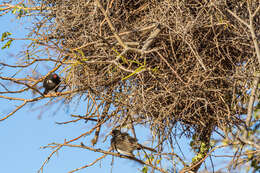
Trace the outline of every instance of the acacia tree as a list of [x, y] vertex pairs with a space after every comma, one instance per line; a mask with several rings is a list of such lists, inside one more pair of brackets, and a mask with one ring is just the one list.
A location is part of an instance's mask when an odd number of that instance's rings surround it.
[[[110, 0], [106, 1], [94, 0], [73, 0], [67, 1], [45, 0], [30, 0], [26, 1], [2, 3], [0, 7], [1, 16], [11, 12], [21, 18], [28, 16], [33, 18], [32, 29], [29, 35], [25, 39], [30, 41], [24, 53], [24, 58], [16, 64], [1, 61], [2, 71], [12, 68], [20, 72], [25, 77], [12, 77], [1, 75], [1, 97], [21, 104], [8, 114], [0, 117], [2, 123], [26, 105], [39, 102], [44, 99], [53, 98], [49, 104], [56, 104], [58, 99], [68, 103], [74, 98], [85, 98], [86, 114], [78, 116], [71, 115], [72, 120], [64, 123], [68, 124], [78, 121], [94, 121], [91, 129], [75, 138], [63, 143], [53, 143], [44, 147], [54, 149], [40, 168], [41, 173], [48, 160], [63, 147], [76, 147], [102, 153], [103, 155], [90, 164], [71, 171], [72, 172], [91, 166], [108, 155], [135, 160], [145, 165], [143, 171], [147, 173], [147, 167], [163, 172], [171, 172], [165, 168], [161, 167], [160, 163], [170, 157], [184, 168], [178, 172], [197, 172], [207, 157], [212, 156], [212, 152], [222, 147], [233, 147], [235, 151], [230, 164], [224, 165], [230, 169], [235, 169], [250, 162], [250, 168], [255, 171], [259, 170], [260, 151], [259, 138], [259, 76], [260, 53], [259, 46], [260, 16], [260, 4], [258, 0], [239, 1], [235, 0], [228, 1], [224, 0], [215, 1], [205, 0], [201, 1], [185, 0], [170, 1], [162, 0], [147, 0], [132, 1]], [[106, 128], [110, 131], [117, 128], [127, 128], [136, 136], [135, 126], [142, 126], [149, 129], [153, 137], [153, 145], [158, 152], [148, 156], [145, 161], [138, 159], [118, 154], [109, 150], [96, 149], [94, 145], [99, 142], [101, 128]], [[43, 95], [39, 87], [46, 76], [58, 70], [63, 77], [62, 86], [64, 86], [60, 93]], [[173, 145], [176, 141], [176, 136], [181, 137], [185, 136], [191, 139], [190, 147], [195, 153], [192, 159], [186, 160], [174, 150]], [[3, 49], [8, 48], [16, 38], [12, 38], [11, 33], [7, 32], [2, 34]], [[77, 139], [93, 133], [92, 146], [77, 143]], [[46, 74], [37, 73], [36, 64], [38, 68], [47, 65], [53, 68]], [[4, 86], [6, 82], [11, 82], [15, 89], [11, 91]], [[21, 93], [30, 92], [34, 93], [32, 98], [24, 98]], [[21, 72], [27, 70], [35, 66], [32, 76]], [[177, 169], [173, 166], [173, 172]]]

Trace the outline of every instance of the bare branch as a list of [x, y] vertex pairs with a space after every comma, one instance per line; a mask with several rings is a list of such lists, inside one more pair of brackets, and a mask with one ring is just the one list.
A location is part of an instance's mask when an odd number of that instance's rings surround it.
[[228, 8], [227, 11], [238, 20], [248, 28], [250, 28], [249, 24], [242, 19], [230, 10]]
[[106, 12], [101, 4], [99, 0], [96, 0], [96, 2], [98, 6], [104, 15], [106, 20], [107, 20], [108, 23], [110, 28], [114, 35], [117, 40], [121, 46], [125, 49], [127, 49], [128, 46], [126, 45], [118, 35], [116, 32], [116, 31]]
[[[256, 95], [257, 91], [260, 78], [260, 73], [257, 73], [255, 78], [252, 83], [251, 95], [249, 101], [248, 105], [247, 114], [246, 123], [247, 127], [250, 127], [251, 126], [251, 122], [253, 111], [255, 101], [257, 94]], [[247, 132], [244, 133], [248, 134]]]
[[260, 10], [260, 4], [252, 15], [252, 18], [254, 18]]
[[15, 108], [17, 109], [15, 109], [10, 113], [4, 117], [2, 118], [0, 118], [0, 121], [2, 121], [8, 118], [18, 111], [19, 110], [25, 106], [25, 105], [29, 102], [25, 101], [19, 106]]
[[161, 31], [160, 25], [158, 25], [150, 35], [143, 46], [141, 51], [143, 52], [147, 50], [148, 50], [149, 46], [151, 45], [154, 40], [158, 35]]
[[[148, 163], [146, 163], [136, 158], [130, 156], [118, 154], [113, 152], [109, 152], [112, 150], [110, 149], [107, 151], [100, 149], [95, 149], [91, 147], [85, 146], [84, 144], [78, 145], [73, 145], [64, 143], [64, 144], [53, 143], [48, 146], [47, 146], [43, 148], [49, 147], [53, 148], [53, 147], [57, 148], [55, 147], [66, 146], [71, 147], [82, 148], [90, 150], [96, 152], [102, 153], [105, 155], [103, 155], [104, 157], [109, 154], [109, 155], [113, 155], [121, 158], [130, 159], [138, 162], [142, 164], [144, 164], [157, 170], [163, 173], [164, 173], [168, 172], [164, 170], [165, 169], [160, 168]], [[98, 158], [97, 160], [95, 160], [93, 164], [97, 162], [95, 161], [98, 161]], [[88, 167], [88, 166], [84, 167], [81, 169]], [[58, 149], [55, 149], [56, 153], [57, 152], [56, 150]], [[52, 153], [54, 152], [50, 153], [53, 155]]]
[[41, 167], [38, 171], [38, 173], [43, 173], [43, 169], [44, 167], [49, 161], [53, 155], [57, 152], [58, 152], [59, 148], [60, 150], [63, 145], [62, 144], [60, 145], [53, 151], [51, 153], [44, 162]]
[[108, 155], [106, 154], [102, 155], [102, 156], [98, 158], [94, 161], [91, 163], [81, 167], [73, 170], [67, 173], [72, 173], [80, 170], [91, 166], [95, 164], [100, 160], [106, 157]]

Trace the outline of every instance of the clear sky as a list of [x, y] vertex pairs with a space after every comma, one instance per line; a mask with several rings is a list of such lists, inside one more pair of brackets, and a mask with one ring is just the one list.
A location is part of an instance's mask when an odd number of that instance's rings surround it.
[[[53, 142], [63, 143], [64, 139], [72, 139], [87, 131], [92, 126], [83, 122], [84, 121], [66, 125], [58, 125], [54, 122], [62, 122], [71, 120], [70, 113], [83, 115], [84, 105], [80, 105], [75, 109], [75, 105], [72, 104], [73, 109], [67, 110], [66, 106], [55, 105], [52, 109], [46, 109], [43, 105], [50, 100], [46, 99], [35, 106], [28, 106], [24, 109], [19, 111], [10, 118], [0, 123], [0, 137], [1, 141], [0, 148], [0, 173], [28, 173], [37, 172], [46, 158], [51, 153], [51, 149], [40, 149], [40, 147]], [[44, 173], [64, 173], [85, 165], [90, 163], [100, 156], [101, 154], [82, 149], [63, 147], [50, 161], [44, 168]], [[104, 159], [95, 165], [77, 172], [99, 172], [104, 173], [108, 172], [119, 173], [129, 173], [138, 172], [138, 169], [142, 169], [142, 165], [126, 159], [118, 158], [114, 158], [113, 166], [111, 166], [112, 160], [112, 156], [108, 156]], [[6, 31], [13, 33], [14, 37], [23, 37], [27, 32], [24, 28], [26, 25], [29, 29], [30, 23], [28, 19], [18, 23], [12, 15], [6, 15], [0, 18], [0, 34]], [[23, 41], [15, 41], [10, 49], [0, 50], [0, 60], [12, 63], [19, 58], [18, 52], [23, 49], [24, 43]], [[6, 100], [0, 99], [1, 108], [0, 109], [0, 116], [2, 117], [8, 113], [18, 104], [13, 102], [9, 102]], [[185, 140], [180, 140], [180, 144], [184, 149], [184, 155], [189, 158], [192, 152], [188, 149], [189, 141]], [[96, 148], [101, 148], [105, 150], [109, 148], [110, 137], [107, 142], [99, 144]], [[147, 133], [138, 129], [137, 134], [141, 139], [139, 141], [144, 141], [143, 137], [147, 137]], [[89, 146], [92, 136], [88, 136], [80, 140]], [[13, 75], [13, 71], [9, 69], [11, 71], [4, 71], [5, 74]], [[29, 94], [25, 97], [34, 97]], [[101, 136], [101, 142], [105, 136]], [[80, 144], [78, 140], [75, 144]], [[58, 112], [54, 111], [58, 109]]]

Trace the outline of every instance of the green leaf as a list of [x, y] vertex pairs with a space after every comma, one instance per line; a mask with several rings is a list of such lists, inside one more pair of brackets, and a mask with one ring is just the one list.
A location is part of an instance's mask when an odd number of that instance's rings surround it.
[[253, 115], [256, 120], [259, 120], [260, 118], [260, 109], [257, 109], [254, 113]]
[[134, 63], [140, 65], [141, 65], [143, 64], [139, 62], [134, 60], [129, 60], [129, 62]]
[[27, 10], [25, 5], [23, 4], [19, 5], [21, 6], [15, 6], [13, 10], [12, 11], [13, 14], [17, 14], [17, 18], [19, 19], [20, 18], [28, 12], [28, 10]]
[[4, 32], [3, 34], [2, 32], [1, 41], [2, 42], [6, 40], [6, 36], [7, 37], [12, 34], [9, 32]]
[[12, 11], [13, 14], [15, 14], [17, 10], [16, 6]]
[[83, 57], [85, 57], [84, 52], [80, 49], [76, 51]]
[[145, 166], [142, 168], [142, 172], [145, 173], [149, 172], [148, 171], [148, 167], [146, 166]]
[[123, 63], [128, 64], [127, 58], [123, 57], [125, 56], [120, 55], [120, 53], [116, 50], [113, 48], [111, 49], [118, 54], [116, 55], [118, 56], [122, 59]]
[[157, 160], [157, 164], [161, 164], [160, 163], [162, 159], [161, 158]]
[[13, 40], [11, 39], [0, 49], [10, 48], [10, 46]]
[[153, 68], [152, 71], [153, 73], [157, 73], [159, 68], [157, 67]]
[[211, 147], [215, 146], [216, 142], [216, 140], [212, 140], [211, 139], [210, 144]]
[[134, 71], [134, 72], [127, 76], [122, 79], [123, 80], [125, 80], [137, 73], [143, 70], [144, 68], [144, 66], [141, 66]]

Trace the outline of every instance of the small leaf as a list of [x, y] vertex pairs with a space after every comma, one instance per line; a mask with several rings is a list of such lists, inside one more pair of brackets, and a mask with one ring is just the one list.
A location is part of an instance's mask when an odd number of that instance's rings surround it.
[[157, 162], [157, 164], [161, 164], [160, 163], [162, 159], [158, 159]]
[[15, 14], [17, 10], [16, 6], [12, 11], [13, 14]]
[[120, 53], [116, 50], [113, 48], [111, 49], [118, 54], [116, 55], [118, 56], [122, 59], [123, 63], [128, 64], [128, 62], [126, 58], [124, 56], [120, 55]]
[[216, 140], [211, 140], [210, 143], [211, 148], [212, 147], [216, 144]]
[[11, 39], [0, 49], [10, 48], [10, 46], [13, 40]]
[[82, 58], [81, 61], [88, 61], [88, 59], [86, 58]]
[[149, 172], [148, 171], [148, 167], [146, 166], [145, 166], [142, 168], [142, 172], [145, 173]]
[[257, 120], [259, 120], [260, 118], [260, 109], [257, 109], [254, 114], [254, 118]]
[[200, 153], [197, 155], [197, 159], [202, 159], [204, 157], [202, 153]]
[[190, 144], [191, 147], [194, 146], [194, 141], [191, 141]]
[[159, 68], [157, 67], [153, 68], [152, 71], [153, 73], [157, 73]]
[[2, 32], [1, 41], [2, 42], [7, 39], [5, 38], [7, 37], [12, 34], [9, 32], [4, 32], [3, 34]]
[[76, 51], [80, 54], [81, 54], [82, 57], [85, 57], [84, 52], [80, 49]]
[[224, 145], [228, 145], [229, 144], [229, 140], [228, 139], [224, 139], [223, 141], [222, 139], [222, 144]]
[[123, 80], [125, 80], [137, 73], [143, 70], [144, 68], [144, 66], [141, 66], [134, 71], [134, 72], [127, 76], [122, 79]]

